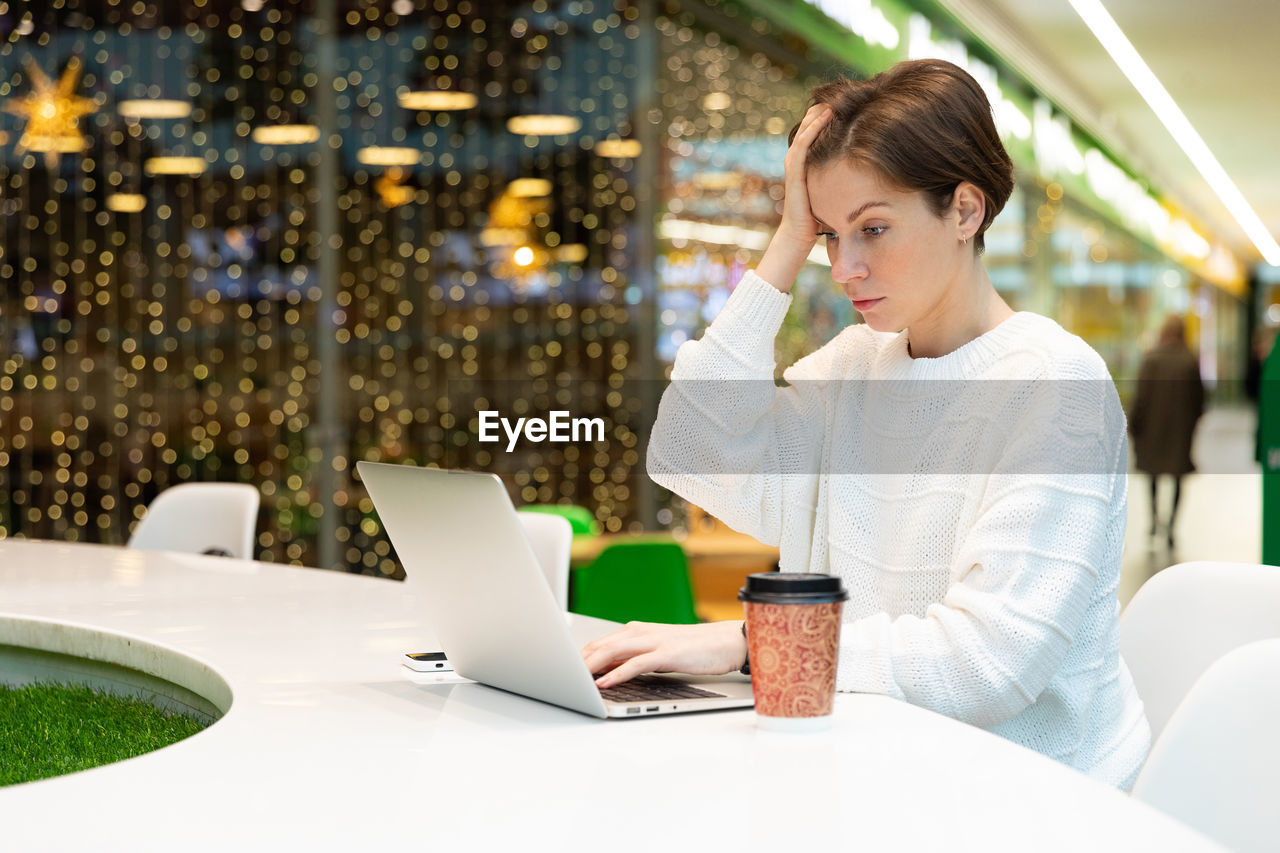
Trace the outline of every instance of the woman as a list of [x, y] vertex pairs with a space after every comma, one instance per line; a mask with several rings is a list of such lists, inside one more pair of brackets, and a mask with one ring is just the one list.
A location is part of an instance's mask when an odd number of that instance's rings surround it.
[[1204, 389], [1197, 360], [1186, 344], [1184, 320], [1179, 315], [1169, 315], [1162, 326], [1156, 346], [1146, 353], [1142, 361], [1129, 424], [1135, 447], [1136, 467], [1150, 475], [1151, 505], [1150, 536], [1155, 537], [1158, 531], [1158, 483], [1161, 475], [1170, 475], [1173, 481], [1173, 496], [1166, 529], [1169, 550], [1174, 548], [1174, 524], [1180, 500], [1182, 477], [1194, 470], [1190, 452], [1196, 425], [1204, 409]]
[[[702, 338], [680, 347], [647, 453], [651, 478], [749, 535], [780, 547], [782, 570], [839, 574], [850, 593], [841, 637], [838, 690], [887, 694], [990, 730], [1117, 786], [1130, 787], [1149, 747], [1149, 727], [1117, 647], [1117, 589], [1125, 520], [1125, 434], [1117, 395], [1102, 360], [1085, 343], [1043, 316], [1013, 312], [994, 289], [979, 258], [985, 231], [1012, 191], [1012, 165], [999, 140], [984, 93], [966, 72], [941, 60], [903, 62], [867, 81], [840, 81], [819, 87], [787, 150], [783, 219], [756, 270], [746, 275]], [[746, 650], [741, 621], [685, 626], [634, 623], [583, 648], [584, 658], [603, 688], [648, 671], [724, 673], [743, 666]], [[789, 289], [819, 236], [824, 237], [834, 279], [865, 319], [785, 371], [786, 389], [773, 384], [773, 339], [790, 302]]]

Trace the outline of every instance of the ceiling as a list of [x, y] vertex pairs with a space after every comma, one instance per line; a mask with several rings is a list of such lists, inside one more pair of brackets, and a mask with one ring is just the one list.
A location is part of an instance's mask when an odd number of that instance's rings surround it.
[[[1280, 98], [1280, 3], [1275, 0], [1104, 0], [1104, 5], [1273, 235], [1280, 236]], [[1135, 169], [1215, 241], [1226, 243], [1248, 267], [1261, 260], [1260, 254], [1199, 172], [1066, 0], [940, 0], [945, 7], [1040, 90]]]

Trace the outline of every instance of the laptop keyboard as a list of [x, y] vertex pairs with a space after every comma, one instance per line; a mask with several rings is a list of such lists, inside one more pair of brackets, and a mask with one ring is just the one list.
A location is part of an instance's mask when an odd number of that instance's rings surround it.
[[606, 700], [625, 703], [632, 702], [660, 701], [678, 699], [715, 698], [724, 698], [724, 694], [704, 690], [679, 680], [649, 675], [642, 675], [616, 686], [600, 689], [601, 696]]

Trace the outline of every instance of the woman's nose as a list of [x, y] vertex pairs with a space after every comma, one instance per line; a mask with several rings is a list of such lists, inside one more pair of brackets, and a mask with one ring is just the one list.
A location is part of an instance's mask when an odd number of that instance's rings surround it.
[[829, 254], [832, 265], [832, 276], [835, 281], [840, 282], [853, 281], [866, 278], [869, 271], [865, 261], [854, 250], [841, 246]]

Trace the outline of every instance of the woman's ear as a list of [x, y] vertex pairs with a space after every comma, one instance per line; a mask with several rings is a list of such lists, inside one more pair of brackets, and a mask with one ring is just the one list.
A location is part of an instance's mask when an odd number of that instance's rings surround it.
[[974, 236], [981, 227], [984, 219], [986, 199], [984, 193], [970, 182], [962, 181], [957, 186], [953, 194], [951, 207], [957, 218], [960, 238], [966, 241]]

